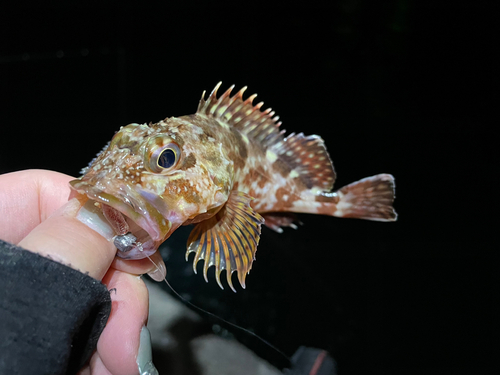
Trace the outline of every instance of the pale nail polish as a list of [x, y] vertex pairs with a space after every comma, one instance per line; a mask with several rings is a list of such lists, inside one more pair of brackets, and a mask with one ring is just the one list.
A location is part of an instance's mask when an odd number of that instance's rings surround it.
[[77, 219], [95, 231], [108, 240], [112, 240], [115, 235], [113, 228], [109, 224], [98, 207], [95, 206], [93, 201], [88, 200], [82, 208], [81, 208], [76, 216]]
[[140, 337], [140, 344], [138, 353], [137, 358], [137, 363], [140, 375], [159, 375], [158, 371], [153, 363], [152, 356], [152, 350], [150, 333], [147, 327], [143, 326], [141, 330]]

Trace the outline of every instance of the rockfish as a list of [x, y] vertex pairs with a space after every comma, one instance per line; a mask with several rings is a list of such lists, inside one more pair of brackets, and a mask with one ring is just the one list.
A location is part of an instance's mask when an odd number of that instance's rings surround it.
[[294, 212], [383, 221], [395, 221], [397, 216], [392, 206], [394, 198], [394, 177], [388, 174], [381, 174], [366, 178], [331, 192], [336, 176], [333, 166], [322, 139], [316, 135], [306, 136], [302, 133], [285, 135], [277, 116], [270, 108], [261, 112], [262, 102], [254, 106], [255, 94], [243, 99], [246, 87], [231, 96], [234, 85], [217, 99], [219, 83], [206, 100], [204, 91], [195, 114], [179, 117], [171, 117], [153, 124], [130, 124], [120, 128], [108, 144], [82, 172], [83, 176], [70, 182], [73, 189], [89, 198], [115, 231], [114, 243], [118, 249], [117, 255], [126, 259], [140, 259], [150, 255], [181, 225], [194, 224], [194, 228], [188, 238], [186, 260], [191, 252], [195, 253], [193, 264], [194, 271], [199, 260], [204, 259], [204, 274], [206, 281], [208, 268], [215, 265], [217, 282], [222, 289], [220, 273], [225, 269], [228, 284], [234, 290], [230, 275], [236, 270], [240, 284], [244, 289], [246, 276], [252, 267], [263, 224], [276, 231], [282, 232], [282, 227], [294, 227]]

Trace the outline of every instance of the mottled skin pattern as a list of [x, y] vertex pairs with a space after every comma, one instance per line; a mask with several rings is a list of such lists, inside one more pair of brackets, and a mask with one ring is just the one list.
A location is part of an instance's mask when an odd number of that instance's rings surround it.
[[[269, 160], [266, 156], [266, 151], [256, 142], [232, 127], [221, 121], [198, 114], [181, 117], [202, 129], [203, 135], [199, 138], [208, 137], [215, 139], [216, 144], [220, 145], [221, 149], [226, 151], [228, 157], [233, 163], [233, 177], [230, 189], [244, 192], [254, 198], [251, 205], [257, 212], [278, 211], [283, 211], [292, 207], [294, 199], [300, 199], [300, 193], [308, 189], [299, 178], [292, 179], [286, 178], [291, 172], [290, 167], [279, 160]], [[287, 200], [277, 199], [278, 196], [287, 195], [291, 198]], [[199, 144], [205, 144], [201, 138]]]
[[[285, 138], [277, 118], [271, 110], [261, 111], [262, 103], [253, 105], [254, 94], [245, 100], [243, 96], [244, 88], [231, 97], [231, 88], [217, 99], [218, 84], [206, 102], [203, 96], [195, 114], [178, 118], [172, 117], [151, 125], [131, 124], [121, 128], [108, 145], [84, 171], [82, 178], [70, 182], [73, 188], [106, 208], [107, 218], [118, 218], [113, 228], [125, 228], [117, 235], [123, 235], [128, 229], [141, 239], [134, 250], [119, 256], [138, 259], [149, 255], [181, 225], [198, 223], [188, 241], [188, 253], [195, 252], [194, 267], [199, 259], [205, 259], [204, 278], [209, 267], [215, 264], [217, 281], [221, 287], [220, 274], [225, 268], [228, 282], [232, 289], [231, 273], [237, 270], [240, 283], [244, 288], [245, 277], [252, 265], [260, 235], [260, 226], [266, 219], [266, 225], [280, 232], [282, 226], [293, 226], [293, 219], [288, 212], [302, 212], [385, 221], [395, 220], [396, 215], [392, 208], [394, 185], [392, 175], [377, 175], [349, 185], [336, 192], [331, 192], [335, 178], [335, 173], [322, 139], [318, 137], [292, 134]], [[158, 155], [167, 149], [175, 151], [175, 164], [167, 168], [161, 165]]]

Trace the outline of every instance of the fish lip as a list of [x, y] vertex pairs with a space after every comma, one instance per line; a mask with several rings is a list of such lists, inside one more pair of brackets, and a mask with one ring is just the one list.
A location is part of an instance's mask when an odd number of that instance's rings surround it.
[[166, 236], [170, 229], [171, 224], [165, 219], [157, 209], [143, 198], [131, 187], [125, 184], [103, 188], [97, 186], [81, 179], [76, 179], [69, 182], [71, 188], [75, 191], [85, 196], [94, 201], [108, 205], [125, 215], [148, 233], [152, 240], [159, 244]]

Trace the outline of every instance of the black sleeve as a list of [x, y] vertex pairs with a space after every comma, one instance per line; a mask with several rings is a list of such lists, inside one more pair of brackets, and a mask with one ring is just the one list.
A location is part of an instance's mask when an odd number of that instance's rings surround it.
[[109, 293], [105, 285], [89, 276], [61, 264], [0, 240], [0, 374], [52, 374], [75, 374], [89, 359], [96, 347], [97, 341], [107, 321], [111, 308], [111, 301]]

